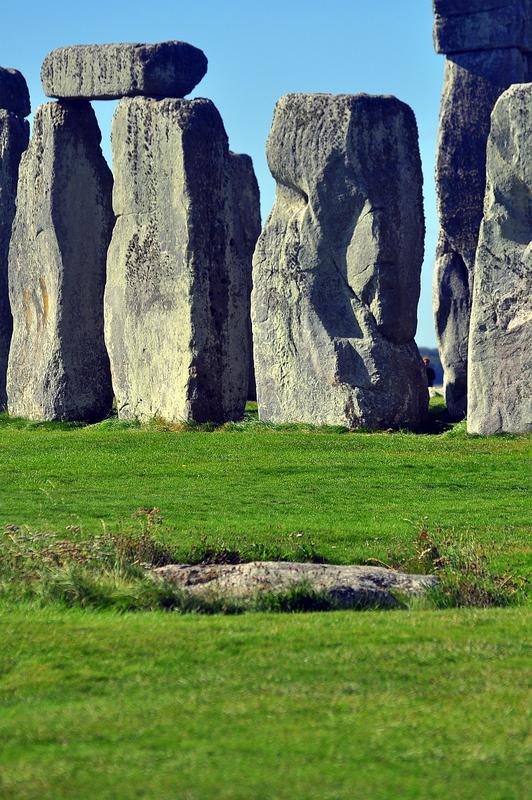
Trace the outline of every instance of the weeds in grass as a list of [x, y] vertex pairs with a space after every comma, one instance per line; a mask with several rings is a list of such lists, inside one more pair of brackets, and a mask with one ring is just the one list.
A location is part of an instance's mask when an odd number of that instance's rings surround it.
[[463, 607], [467, 606], [484, 607], [516, 605], [524, 599], [527, 581], [526, 577], [507, 574], [498, 575], [493, 573], [486, 554], [474, 539], [464, 534], [444, 538], [432, 537], [426, 528], [422, 527], [412, 546], [406, 547], [401, 551], [389, 554], [387, 566], [406, 572], [412, 572], [424, 574], [437, 574], [439, 581], [438, 588], [431, 592], [433, 603], [438, 607]]
[[150, 429], [161, 432], [181, 433], [184, 432], [212, 432], [218, 427], [216, 423], [208, 421], [203, 423], [192, 421], [186, 421], [186, 420], [174, 422], [168, 421], [161, 417], [156, 417], [145, 426]]
[[[192, 595], [163, 581], [154, 581], [146, 570], [178, 561], [176, 552], [155, 538], [151, 529], [160, 521], [159, 508], [141, 509], [136, 514], [143, 519], [143, 528], [139, 533], [106, 534], [83, 541], [66, 540], [49, 533], [27, 531], [14, 526], [6, 526], [0, 553], [0, 597], [13, 600], [32, 600], [43, 604], [58, 602], [66, 605], [123, 611], [163, 609], [203, 613], [240, 613], [245, 610], [290, 611], [330, 610], [345, 607], [343, 600], [302, 585], [286, 592], [263, 594], [249, 601]], [[481, 607], [515, 605], [523, 600], [526, 580], [515, 576], [492, 574], [486, 556], [474, 542], [463, 536], [436, 542], [423, 527], [412, 547], [389, 555], [388, 562], [378, 564], [403, 571], [438, 575], [439, 587], [428, 594], [425, 603], [428, 607], [470, 606]], [[244, 553], [204, 539], [189, 554], [188, 563], [235, 564], [253, 560], [291, 560], [322, 561], [312, 542], [301, 544], [301, 550], [289, 553], [275, 547], [251, 546]], [[400, 605], [410, 605], [402, 599]]]
[[[134, 516], [142, 521], [142, 531], [135, 533], [105, 534], [81, 541], [61, 538], [53, 534], [22, 529], [17, 526], [6, 526], [0, 552], [0, 597], [15, 600], [34, 600], [40, 603], [59, 602], [68, 606], [107, 608], [123, 611], [162, 609], [209, 613], [237, 613], [254, 608], [254, 602], [240, 602], [216, 597], [198, 598], [162, 582], [155, 582], [147, 574], [148, 569], [178, 562], [177, 552], [154, 538], [153, 528], [162, 522], [158, 507], [137, 510]], [[293, 551], [256, 545], [248, 547], [245, 553], [229, 549], [222, 543], [212, 543], [205, 538], [188, 553], [187, 563], [240, 563], [251, 560], [321, 560], [312, 543], [298, 545]], [[314, 592], [300, 590], [275, 599], [259, 598], [256, 609], [276, 608], [280, 610], [303, 610], [307, 607], [322, 608], [325, 601]]]
[[196, 564], [235, 564], [253, 561], [291, 561], [317, 563], [326, 563], [327, 559], [318, 551], [314, 542], [305, 540], [303, 533], [295, 533], [292, 538], [292, 544], [284, 547], [276, 543], [272, 544], [246, 543], [242, 549], [238, 550], [229, 547], [222, 541], [212, 541], [206, 536], [202, 537], [199, 543], [193, 546], [186, 559], [187, 563]]

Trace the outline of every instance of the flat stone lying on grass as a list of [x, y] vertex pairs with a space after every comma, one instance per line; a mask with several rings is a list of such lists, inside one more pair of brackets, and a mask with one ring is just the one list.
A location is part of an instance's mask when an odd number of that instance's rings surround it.
[[168, 41], [154, 44], [130, 43], [95, 45], [80, 45], [58, 48], [47, 55], [41, 69], [41, 81], [46, 95], [59, 98], [114, 99], [130, 96], [149, 96], [182, 97], [190, 93], [206, 73], [208, 63], [205, 54], [199, 49], [187, 43], [178, 41]]
[[171, 583], [196, 596], [237, 600], [251, 600], [259, 594], [276, 594], [304, 586], [309, 589], [326, 595], [340, 606], [347, 607], [372, 606], [396, 608], [401, 605], [395, 593], [410, 596], [420, 595], [437, 585], [437, 577], [430, 575], [411, 575], [380, 567], [356, 565], [352, 566], [290, 562], [265, 562], [255, 561], [250, 563], [214, 565], [205, 564], [193, 565], [174, 564], [153, 569], [154, 575]]
[[25, 117], [29, 115], [31, 110], [29, 93], [26, 81], [23, 75], [17, 69], [6, 68], [0, 67], [0, 109], [4, 109], [20, 116]]

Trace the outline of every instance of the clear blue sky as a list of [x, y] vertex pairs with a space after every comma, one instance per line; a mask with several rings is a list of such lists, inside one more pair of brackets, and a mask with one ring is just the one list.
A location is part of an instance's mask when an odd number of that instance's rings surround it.
[[[232, 150], [251, 154], [261, 189], [263, 218], [271, 210], [275, 187], [266, 164], [264, 148], [276, 100], [286, 92], [311, 92], [393, 94], [412, 106], [417, 116], [425, 180], [426, 254], [423, 271], [417, 340], [420, 345], [435, 345], [431, 309], [431, 279], [437, 227], [433, 173], [443, 59], [433, 53], [431, 0], [241, 0], [106, 0], [31, 0], [4, 4], [1, 14], [1, 65], [21, 69], [29, 84], [33, 109], [44, 101], [39, 78], [40, 65], [48, 50], [70, 44], [181, 39], [202, 48], [209, 59], [209, 72], [191, 96], [209, 97], [216, 103], [223, 117]], [[109, 137], [111, 118], [115, 103], [98, 102], [94, 106], [101, 124], [106, 157], [110, 158]]]

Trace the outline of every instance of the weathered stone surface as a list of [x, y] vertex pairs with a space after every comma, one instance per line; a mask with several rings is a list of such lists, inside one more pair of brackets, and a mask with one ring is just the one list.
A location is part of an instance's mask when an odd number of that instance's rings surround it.
[[155, 44], [130, 44], [80, 45], [60, 48], [53, 51], [45, 58], [41, 71], [41, 80], [45, 94], [51, 97], [66, 98], [109, 99], [142, 95], [147, 96], [182, 97], [191, 92], [204, 76], [207, 70], [207, 58], [201, 50], [189, 44], [178, 41], [168, 41]]
[[[514, 5], [517, 0], [433, 0], [433, 7], [434, 13], [445, 16], [471, 14], [476, 12], [494, 10]], [[522, 0], [517, 1], [522, 3]]]
[[437, 579], [430, 575], [414, 575], [402, 573], [380, 567], [364, 566], [351, 566], [289, 562], [257, 562], [234, 564], [167, 565], [152, 571], [156, 577], [172, 583], [191, 594], [205, 597], [247, 600], [264, 593], [281, 593], [303, 585], [317, 592], [324, 593], [345, 607], [362, 607], [374, 605], [392, 608], [401, 605], [396, 596], [397, 591], [406, 596], [420, 595], [437, 585]]
[[467, 400], [467, 358], [472, 278], [484, 197], [486, 145], [489, 132], [491, 111], [498, 97], [510, 84], [523, 81], [528, 67], [524, 55], [516, 48], [459, 54], [446, 61], [444, 85], [442, 95], [436, 172], [440, 225], [433, 290], [433, 304], [440, 355], [444, 369], [446, 402], [450, 415], [458, 419], [465, 416]]
[[[246, 155], [230, 153], [229, 172], [231, 178], [233, 214], [233, 232], [230, 238], [230, 256], [237, 264], [237, 274], [247, 275], [248, 282], [246, 291], [249, 299], [252, 288], [252, 259], [257, 240], [261, 231], [260, 198], [259, 188], [255, 175], [251, 158]], [[256, 400], [256, 390], [253, 359], [252, 354], [252, 339], [251, 318], [248, 314], [247, 323], [247, 333], [249, 353], [249, 366], [248, 399]], [[236, 325], [234, 329], [234, 343], [237, 353], [241, 351], [242, 344], [240, 340], [240, 326]], [[236, 317], [240, 320], [242, 298], [238, 297], [235, 311]]]
[[[501, 0], [497, 3], [491, 2], [469, 2], [460, 3], [454, 2], [435, 2], [434, 43], [436, 52], [448, 54], [498, 48], [515, 47], [524, 50], [532, 50], [532, 5], [529, 0], [515, 0], [511, 2]], [[463, 13], [457, 13], [460, 8]]]
[[118, 217], [108, 255], [108, 278], [105, 296], [106, 336], [119, 415], [124, 418], [211, 421], [238, 419], [243, 415], [247, 393], [249, 366], [249, 254], [253, 233], [234, 207], [233, 196], [247, 191], [240, 173], [251, 168], [238, 157], [230, 155], [223, 123], [213, 103], [207, 100], [158, 100], [137, 98], [121, 100], [114, 115], [112, 136], [115, 177], [113, 204]]
[[29, 93], [25, 78], [20, 72], [14, 69], [0, 67], [0, 108], [9, 111], [22, 117], [28, 116], [31, 110]]
[[359, 95], [287, 95], [278, 102], [267, 147], [268, 162], [277, 184], [276, 202], [258, 242], [254, 258], [252, 313], [256, 380], [261, 419], [277, 422], [300, 421], [374, 428], [420, 423], [427, 406], [426, 378], [414, 338], [423, 242], [422, 180], [415, 118], [410, 108], [394, 98]]
[[28, 144], [29, 136], [29, 124], [18, 116], [7, 111], [0, 110], [0, 409], [5, 408], [7, 403], [6, 378], [8, 359], [12, 330], [12, 319], [8, 291], [8, 257], [12, 223], [15, 215], [17, 183], [20, 159]]
[[492, 122], [487, 151], [487, 178], [483, 220], [481, 225], [476, 260], [470, 334], [468, 425], [468, 432], [488, 435], [501, 432], [520, 433], [532, 430], [532, 161], [530, 157], [530, 145], [532, 133], [532, 83], [512, 86], [500, 97], [492, 113]]
[[103, 338], [103, 297], [106, 253], [114, 221], [111, 205], [112, 176], [100, 149], [100, 131], [90, 103], [80, 101], [66, 101], [42, 105], [35, 114], [32, 138], [28, 149], [22, 158], [19, 175], [17, 207], [9, 255], [9, 290], [14, 324], [7, 379], [8, 409], [11, 415], [40, 420], [97, 420], [110, 412], [112, 397], [109, 366]]

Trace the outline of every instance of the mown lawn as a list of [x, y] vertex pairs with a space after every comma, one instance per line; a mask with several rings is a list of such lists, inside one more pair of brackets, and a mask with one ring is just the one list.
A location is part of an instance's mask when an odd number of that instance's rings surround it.
[[[352, 800], [437, 799], [525, 800], [529, 795], [530, 668], [529, 605], [506, 608], [270, 614], [253, 613], [232, 617], [162, 612], [121, 614], [15, 602], [8, 593], [0, 606], [0, 798], [8, 800], [159, 800]], [[93, 426], [34, 424], [0, 415], [0, 528], [17, 543], [16, 526], [82, 540], [102, 532], [135, 531], [162, 517], [149, 531], [186, 558], [194, 547], [235, 548], [245, 554], [260, 545], [293, 555], [315, 551], [331, 561], [349, 562], [386, 558], [411, 545], [423, 526], [438, 540], [465, 538], [480, 545], [495, 572], [524, 576], [530, 563], [530, 438], [523, 437], [472, 438], [458, 425], [440, 434], [360, 433], [260, 426], [251, 412], [246, 423], [211, 431], [170, 432], [107, 421]], [[154, 515], [136, 512], [156, 507]]]
[[168, 432], [125, 426], [114, 420], [87, 427], [28, 424], [0, 415], [0, 525], [24, 525], [74, 536], [139, 527], [143, 522], [134, 516], [137, 509], [159, 507], [163, 521], [157, 532], [187, 554], [200, 539], [241, 549], [251, 543], [278, 544], [288, 550], [312, 542], [323, 557], [341, 562], [355, 562], [370, 558], [386, 559], [389, 552], [415, 537], [422, 525], [441, 535], [469, 534], [490, 550], [490, 557], [498, 568], [524, 569], [530, 542], [530, 439], [525, 437], [469, 438], [459, 427], [437, 436], [402, 433], [346, 433], [299, 430], [273, 430], [253, 422], [210, 432]]
[[195, 800], [294, 800], [406, 799], [523, 800], [529, 797], [531, 770], [525, 741], [530, 731], [530, 657], [526, 609], [456, 610], [425, 612], [337, 612], [300, 615], [245, 615], [241, 617], [203, 617], [161, 613], [116, 615], [102, 612], [21, 609], [1, 616], [0, 796], [5, 800], [128, 800], [132, 798]]

